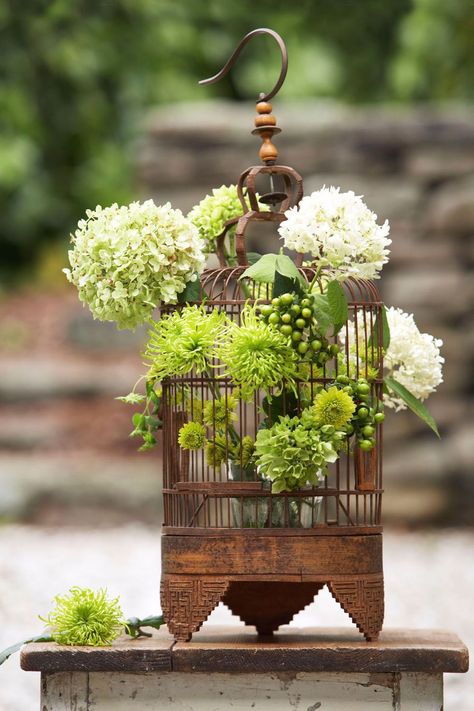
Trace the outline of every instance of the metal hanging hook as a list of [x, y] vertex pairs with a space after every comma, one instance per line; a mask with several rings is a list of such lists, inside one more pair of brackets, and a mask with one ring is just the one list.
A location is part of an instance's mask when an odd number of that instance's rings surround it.
[[199, 81], [199, 85], [205, 85], [215, 83], [224, 77], [234, 65], [238, 58], [242, 50], [249, 41], [256, 35], [267, 34], [275, 39], [280, 49], [282, 61], [281, 69], [279, 77], [276, 83], [270, 92], [266, 93], [260, 93], [258, 101], [267, 101], [276, 95], [283, 83], [287, 74], [288, 64], [288, 58], [286, 46], [281, 36], [273, 30], [268, 28], [259, 28], [250, 32], [244, 36], [222, 69], [215, 75], [209, 78]]

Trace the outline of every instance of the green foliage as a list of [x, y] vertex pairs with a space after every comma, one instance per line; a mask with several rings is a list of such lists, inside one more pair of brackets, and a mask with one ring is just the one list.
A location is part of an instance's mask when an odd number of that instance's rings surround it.
[[213, 74], [224, 62], [241, 36], [254, 27], [270, 25], [284, 36], [290, 55], [288, 80], [281, 92], [281, 98], [327, 96], [352, 101], [376, 101], [395, 98], [416, 99], [473, 98], [472, 0], [399, 0], [352, 2], [340, 0], [305, 0], [291, 7], [286, 0], [241, 1], [237, 3], [208, 0], [179, 3], [169, 0], [117, 0], [110, 2], [52, 0], [45, 2], [3, 0], [0, 4], [0, 36], [2, 51], [0, 106], [0, 246], [4, 279], [11, 269], [31, 265], [44, 244], [56, 240], [66, 245], [67, 237], [86, 208], [99, 204], [126, 203], [137, 196], [134, 176], [137, 136], [142, 131], [144, 110], [155, 104], [184, 100], [201, 100], [211, 96], [252, 99], [272, 83], [278, 69], [279, 53], [271, 38], [262, 38], [246, 47], [237, 65], [223, 82], [209, 87], [198, 87], [198, 80]]
[[384, 379], [385, 386], [403, 400], [410, 409], [432, 429], [435, 434], [440, 437], [437, 425], [431, 414], [425, 405], [406, 388], [392, 377], [386, 377]]

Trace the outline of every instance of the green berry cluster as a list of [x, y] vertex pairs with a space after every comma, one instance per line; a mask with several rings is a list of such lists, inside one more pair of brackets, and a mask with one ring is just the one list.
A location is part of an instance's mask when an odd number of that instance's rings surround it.
[[320, 366], [324, 366], [327, 362], [339, 353], [340, 349], [337, 344], [330, 344], [320, 331], [315, 317], [316, 311], [313, 294], [302, 294], [285, 293], [272, 299], [271, 303], [265, 305], [260, 308], [261, 317], [265, 322], [279, 329], [282, 334], [290, 338], [294, 348], [302, 358], [306, 357]]
[[376, 441], [376, 426], [384, 420], [385, 416], [378, 406], [374, 406], [369, 382], [364, 378], [360, 378], [356, 380], [351, 379], [346, 375], [337, 375], [335, 382], [336, 386], [349, 394], [356, 404], [356, 409], [349, 425], [345, 428], [348, 435], [354, 434], [360, 449], [364, 451], [370, 451], [375, 447]]

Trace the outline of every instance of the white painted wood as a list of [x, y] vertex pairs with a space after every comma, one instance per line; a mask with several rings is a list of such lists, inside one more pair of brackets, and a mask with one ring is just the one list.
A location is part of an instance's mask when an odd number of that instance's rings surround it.
[[324, 711], [404, 711], [441, 711], [443, 702], [443, 687], [442, 674], [405, 673], [400, 674], [297, 673], [249, 674], [162, 672], [139, 674], [111, 672], [42, 674], [42, 711], [227, 711], [231, 708], [235, 711], [316, 711], [320, 708]]
[[141, 675], [106, 673], [91, 673], [89, 679], [90, 704], [95, 711], [128, 711], [132, 708], [142, 711], [202, 711], [247, 711], [253, 709], [260, 711], [281, 711], [285, 710], [312, 711], [322, 707], [326, 711], [367, 711], [368, 705], [370, 709], [388, 711], [393, 709], [392, 675], [344, 674], [289, 673], [267, 674], [219, 674], [170, 672], [145, 676]]
[[441, 674], [403, 673], [400, 679], [400, 695], [399, 708], [404, 711], [442, 711], [443, 707], [443, 678]]
[[42, 674], [41, 684], [42, 688], [41, 695], [41, 711], [89, 711], [88, 694], [88, 674], [84, 672], [62, 672], [51, 674]]

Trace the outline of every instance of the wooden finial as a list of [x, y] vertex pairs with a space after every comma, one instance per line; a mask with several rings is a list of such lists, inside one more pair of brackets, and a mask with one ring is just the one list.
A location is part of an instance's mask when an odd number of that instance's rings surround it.
[[272, 113], [272, 105], [267, 101], [259, 101], [256, 107], [258, 114], [255, 119], [255, 124], [256, 128], [251, 132], [254, 134], [259, 134], [263, 142], [259, 152], [259, 155], [262, 161], [267, 164], [271, 163], [275, 163], [278, 156], [278, 151], [272, 141], [273, 135], [281, 131], [276, 125], [276, 119]]

